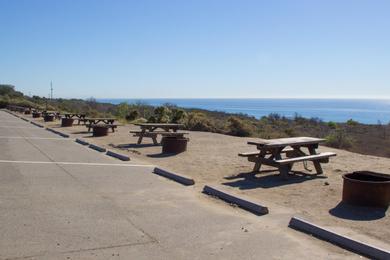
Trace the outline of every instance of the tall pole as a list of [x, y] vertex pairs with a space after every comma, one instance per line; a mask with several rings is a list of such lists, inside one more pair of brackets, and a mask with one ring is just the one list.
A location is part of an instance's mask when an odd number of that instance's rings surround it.
[[50, 83], [50, 91], [51, 89], [50, 99], [53, 99], [53, 93], [52, 80]]

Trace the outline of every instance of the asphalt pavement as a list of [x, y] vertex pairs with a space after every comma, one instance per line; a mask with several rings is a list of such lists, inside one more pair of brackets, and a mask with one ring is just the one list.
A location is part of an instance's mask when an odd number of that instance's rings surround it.
[[288, 228], [289, 212], [273, 214], [270, 206], [270, 215], [258, 216], [204, 195], [195, 187], [182, 185], [153, 174], [153, 166], [120, 161], [76, 143], [71, 138], [64, 138], [22, 120], [0, 110], [0, 259], [300, 259], [304, 258], [335, 259], [359, 258], [359, 256], [322, 241]]

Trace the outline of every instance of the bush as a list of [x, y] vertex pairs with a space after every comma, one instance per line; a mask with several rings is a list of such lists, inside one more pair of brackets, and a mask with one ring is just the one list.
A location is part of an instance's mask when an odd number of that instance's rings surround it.
[[326, 137], [326, 144], [331, 147], [338, 148], [348, 148], [352, 146], [353, 142], [351, 138], [346, 134], [345, 130], [341, 129], [336, 129], [335, 131]]
[[296, 134], [293, 128], [288, 128], [284, 130], [284, 131], [287, 136], [292, 137], [296, 135]]
[[127, 119], [125, 120], [132, 121], [136, 120], [139, 116], [139, 114], [137, 110], [133, 110], [131, 111], [127, 114], [125, 118]]
[[124, 103], [120, 103], [116, 108], [115, 113], [119, 118], [126, 118], [127, 114], [128, 116], [129, 110], [129, 105], [127, 103], [123, 102]]
[[168, 123], [170, 120], [171, 111], [168, 107], [162, 106], [161, 107], [157, 107], [154, 111], [154, 115], [156, 122], [161, 123]]
[[171, 110], [171, 120], [169, 120], [173, 123], [180, 123], [185, 119], [187, 115], [185, 111], [182, 109], [177, 109], [175, 108]]
[[328, 127], [332, 129], [336, 129], [337, 128], [337, 124], [335, 122], [331, 121], [327, 123]]
[[350, 119], [346, 122], [348, 126], [355, 126], [359, 124], [360, 123], [352, 119]]
[[188, 114], [187, 120], [185, 123], [186, 128], [190, 130], [196, 131], [200, 131], [215, 132], [215, 127], [213, 123], [207, 118], [205, 114], [197, 112], [192, 112]]
[[229, 125], [228, 126], [228, 134], [236, 136], [247, 137], [252, 135], [253, 133], [253, 126], [252, 126], [244, 121], [236, 117], [230, 117], [228, 120]]
[[0, 95], [0, 108], [5, 108], [10, 104], [9, 100], [10, 101], [7, 95], [6, 95], [2, 97]]

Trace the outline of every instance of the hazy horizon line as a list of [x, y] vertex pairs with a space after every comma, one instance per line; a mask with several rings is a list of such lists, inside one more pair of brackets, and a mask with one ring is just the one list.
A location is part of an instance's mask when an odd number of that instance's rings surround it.
[[228, 99], [232, 100], [237, 99], [235, 100], [242, 99], [329, 99], [350, 100], [390, 100], [390, 97], [161, 97], [163, 98], [155, 97], [124, 97], [126, 98], [120, 97], [111, 98], [103, 97], [105, 98], [99, 97], [87, 97], [83, 99], [86, 99], [91, 98], [103, 100], [109, 100], [107, 99], [117, 100], [130, 99], [134, 100], [140, 99], [138, 100], [147, 99], [168, 99], [166, 100], [173, 99], [181, 100], [192, 99]]

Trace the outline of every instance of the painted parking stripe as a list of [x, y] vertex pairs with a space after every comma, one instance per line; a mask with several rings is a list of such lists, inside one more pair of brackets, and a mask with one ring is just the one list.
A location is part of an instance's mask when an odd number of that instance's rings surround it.
[[153, 165], [131, 164], [120, 164], [100, 163], [94, 163], [74, 162], [62, 162], [42, 161], [22, 161], [4, 160], [0, 160], [0, 163], [6, 163], [25, 164], [49, 164], [68, 165], [77, 165], [96, 166], [109, 166], [128, 167], [156, 167]]
[[40, 128], [32, 127], [18, 126], [0, 126], [0, 128], [10, 128], [25, 129], [38, 129]]
[[58, 138], [42, 137], [31, 137], [15, 136], [0, 136], [0, 139], [30, 139], [47, 140], [72, 140], [70, 139]]

